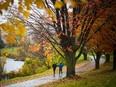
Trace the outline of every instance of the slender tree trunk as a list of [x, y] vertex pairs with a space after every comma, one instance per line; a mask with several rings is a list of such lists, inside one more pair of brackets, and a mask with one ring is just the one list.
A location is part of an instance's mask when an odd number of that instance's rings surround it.
[[67, 55], [67, 57], [69, 59], [66, 60], [67, 68], [66, 77], [74, 76], [75, 74], [75, 68], [76, 62], [74, 54], [71, 54]]
[[95, 64], [95, 69], [99, 69], [99, 59], [96, 59]]
[[87, 60], [87, 53], [83, 53], [84, 59], [85, 60]]
[[113, 54], [113, 70], [116, 70], [116, 49], [114, 49]]
[[105, 63], [111, 62], [110, 61], [110, 54], [105, 54], [106, 58]]
[[96, 52], [96, 56], [95, 65], [95, 69], [99, 69], [99, 63], [100, 65], [99, 61], [100, 63], [101, 52]]

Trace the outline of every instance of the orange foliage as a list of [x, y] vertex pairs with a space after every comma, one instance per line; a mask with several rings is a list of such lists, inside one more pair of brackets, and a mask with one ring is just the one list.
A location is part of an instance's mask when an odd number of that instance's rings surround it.
[[29, 50], [34, 53], [34, 52], [38, 52], [40, 49], [41, 45], [39, 44], [34, 44], [33, 46], [31, 45], [29, 46]]
[[116, 29], [115, 28], [113, 32], [111, 29], [111, 27], [106, 26], [104, 27], [103, 28], [103, 29], [95, 34], [93, 34], [92, 38], [90, 40], [87, 44], [91, 49], [92, 50], [96, 51], [94, 52], [100, 51], [104, 53], [110, 53], [115, 49], [116, 49], [114, 46], [116, 45], [116, 40], [115, 42], [116, 38], [116, 34], [114, 33], [116, 33]]

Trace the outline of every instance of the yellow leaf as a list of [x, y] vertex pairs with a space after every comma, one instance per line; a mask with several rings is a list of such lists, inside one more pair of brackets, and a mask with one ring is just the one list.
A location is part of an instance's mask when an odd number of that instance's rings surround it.
[[8, 27], [8, 33], [14, 33], [15, 31], [15, 29], [13, 25], [11, 23]]
[[17, 30], [16, 33], [18, 35], [24, 36], [26, 32], [26, 29], [25, 28], [21, 28]]
[[13, 1], [11, 0], [6, 0], [3, 4], [1, 1], [0, 6], [0, 10], [4, 9], [7, 10], [9, 6], [9, 3]]
[[18, 28], [22, 28], [23, 26], [23, 24], [19, 22], [18, 24]]
[[56, 1], [54, 7], [56, 8], [60, 8], [65, 4], [61, 1]]
[[1, 24], [0, 27], [1, 27], [3, 31], [8, 32], [8, 25], [6, 24]]
[[26, 18], [27, 20], [30, 13], [26, 11], [24, 11], [23, 14]]
[[23, 12], [23, 7], [22, 2], [17, 3], [19, 4], [18, 10], [21, 12]]
[[27, 8], [27, 10], [30, 10], [32, 8], [30, 6], [34, 0], [25, 0], [25, 5]]
[[44, 2], [44, 0], [36, 0], [35, 3], [38, 8], [44, 8], [45, 7]]
[[29, 3], [27, 6], [26, 4], [27, 10], [28, 10], [32, 9], [31, 8]]
[[15, 33], [15, 29], [14, 25], [10, 24], [9, 25], [7, 24], [1, 24], [0, 26], [4, 32], [9, 33]]
[[69, 0], [70, 6], [73, 8], [75, 8], [77, 5], [76, 1], [74, 0]]
[[18, 26], [18, 30], [17, 28], [16, 34], [19, 35], [24, 36], [26, 32], [26, 30], [22, 23], [19, 23]]
[[16, 36], [14, 34], [10, 35], [12, 34], [8, 34], [7, 36], [6, 34], [6, 43], [9, 44], [15, 44], [16, 42]]
[[6, 29], [6, 24], [1, 24], [0, 26], [3, 30]]

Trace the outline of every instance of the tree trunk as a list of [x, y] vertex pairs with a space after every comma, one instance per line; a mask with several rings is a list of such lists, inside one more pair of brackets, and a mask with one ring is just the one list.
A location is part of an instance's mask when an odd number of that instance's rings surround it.
[[87, 53], [83, 53], [84, 59], [85, 60], [87, 60]]
[[106, 58], [105, 63], [111, 62], [110, 61], [110, 55], [109, 54], [105, 54]]
[[99, 59], [96, 59], [95, 64], [95, 69], [99, 69]]
[[71, 62], [67, 62], [67, 69], [66, 76], [68, 77], [76, 75], [75, 74], [75, 63], [74, 63], [70, 61]]
[[114, 49], [113, 54], [113, 70], [116, 70], [116, 49]]
[[96, 52], [96, 56], [95, 63], [95, 69], [99, 69], [99, 63], [100, 65], [99, 61], [100, 63], [101, 52]]
[[70, 54], [66, 57], [69, 59], [66, 60], [67, 68], [66, 77], [74, 76], [75, 74], [75, 67], [76, 63], [75, 56], [72, 54]]

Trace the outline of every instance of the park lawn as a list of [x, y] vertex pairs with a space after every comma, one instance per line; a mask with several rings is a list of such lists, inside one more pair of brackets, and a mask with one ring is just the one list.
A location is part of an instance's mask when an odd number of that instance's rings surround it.
[[69, 78], [65, 78], [57, 81], [51, 82], [37, 87], [116, 87], [116, 71], [113, 71], [112, 68], [112, 64], [110, 63], [108, 63], [106, 64], [101, 65], [101, 68], [97, 70], [92, 70], [79, 75], [77, 75], [73, 77]]
[[[113, 56], [111, 55], [110, 57], [110, 61], [113, 61]], [[102, 56], [103, 59], [107, 59], [106, 58], [105, 54], [104, 56]]]
[[78, 64], [82, 62], [91, 61], [91, 60], [90, 56], [87, 56], [87, 60], [84, 60], [83, 56], [81, 55], [79, 59], [77, 60], [76, 64]]
[[9, 47], [1, 49], [0, 48], [1, 52], [10, 53], [17, 53], [17, 48], [16, 47], [8, 48]]
[[18, 55], [19, 55], [17, 48], [18, 47], [14, 47], [10, 48], [9, 47], [1, 49], [0, 48], [0, 52], [3, 53], [7, 54], [7, 56], [12, 55], [14, 57]]

